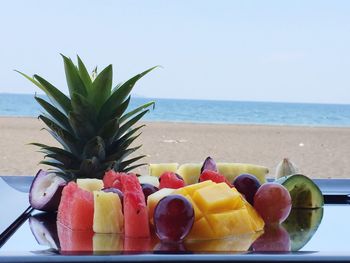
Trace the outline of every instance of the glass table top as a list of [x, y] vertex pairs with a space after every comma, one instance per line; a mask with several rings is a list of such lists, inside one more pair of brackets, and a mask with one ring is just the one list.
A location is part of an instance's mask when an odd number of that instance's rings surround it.
[[[0, 248], [0, 257], [15, 261], [23, 261], [25, 256], [27, 262], [36, 257], [36, 261], [63, 258], [68, 255], [82, 256], [84, 261], [89, 261], [91, 257], [86, 255], [94, 255], [93, 260], [105, 260], [105, 255], [113, 255], [116, 261], [126, 261], [135, 260], [135, 255], [147, 261], [166, 261], [174, 259], [211, 259], [203, 256], [215, 256], [214, 260], [222, 259], [243, 261], [264, 259], [273, 260], [277, 255], [280, 260], [288, 259], [293, 261], [296, 257], [300, 257], [304, 260], [309, 258], [313, 260], [318, 257], [326, 258], [330, 256], [333, 260], [340, 259], [350, 259], [350, 246], [348, 242], [350, 234], [350, 229], [347, 225], [350, 218], [350, 206], [345, 202], [341, 204], [326, 204], [322, 209], [294, 209], [286, 221], [281, 225], [265, 228], [264, 232], [255, 234], [235, 236], [225, 239], [201, 241], [187, 241], [182, 244], [172, 245], [161, 243], [154, 234], [151, 239], [126, 239], [122, 235], [104, 234], [96, 234], [92, 232], [72, 231], [56, 224], [56, 214], [41, 213], [37, 211], [33, 211], [31, 216], [23, 222], [8, 240]], [[22, 193], [19, 185], [14, 189], [12, 184], [0, 179], [1, 198], [0, 203], [1, 215], [0, 232], [14, 220], [21, 213], [28, 207], [28, 194], [23, 182]], [[69, 261], [73, 260], [70, 256]], [[192, 258], [188, 258], [191, 254]]]

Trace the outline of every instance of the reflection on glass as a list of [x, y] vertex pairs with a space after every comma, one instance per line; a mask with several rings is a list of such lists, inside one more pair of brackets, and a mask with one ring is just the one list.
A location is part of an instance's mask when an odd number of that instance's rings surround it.
[[56, 223], [56, 214], [42, 213], [32, 216], [29, 220], [30, 228], [38, 244], [54, 249], [62, 254], [93, 254], [108, 253], [112, 254], [123, 253], [143, 253], [147, 252], [162, 253], [199, 253], [203, 252], [242, 253], [249, 251], [256, 252], [281, 252], [298, 251], [312, 238], [322, 220], [323, 212], [323, 208], [318, 209], [293, 209], [287, 219], [283, 224], [266, 226], [263, 231], [257, 233], [233, 236], [229, 238], [210, 240], [185, 240], [184, 243], [176, 244], [171, 244], [161, 243], [154, 233], [151, 238], [127, 238], [122, 235], [114, 234], [99, 234], [92, 231], [74, 231], [60, 224]]
[[288, 233], [283, 226], [278, 224], [273, 224], [275, 225], [266, 225], [264, 229], [264, 233], [252, 244], [251, 250], [255, 252], [287, 252], [291, 251], [291, 244], [290, 237]]
[[50, 213], [41, 213], [30, 217], [29, 220], [29, 224], [31, 231], [39, 245], [47, 246], [47, 247], [55, 249], [60, 249], [60, 245], [57, 231], [56, 220], [56, 214]]

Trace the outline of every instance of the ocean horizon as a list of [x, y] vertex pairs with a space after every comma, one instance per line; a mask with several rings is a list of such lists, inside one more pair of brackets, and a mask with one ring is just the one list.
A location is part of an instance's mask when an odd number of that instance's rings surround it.
[[[236, 101], [216, 100], [171, 99], [159, 98], [148, 98], [135, 95], [131, 100], [129, 107], [130, 110], [144, 103], [151, 101], [156, 101], [155, 109], [146, 114], [143, 120], [148, 121], [183, 122], [203, 123], [226, 124], [247, 124], [270, 125], [312, 126], [341, 127], [350, 127], [350, 104], [301, 103], [287, 102]], [[34, 100], [34, 94], [22, 94], [0, 93], [0, 116], [7, 117], [37, 117], [42, 111], [41, 106]], [[44, 95], [38, 94], [39, 97], [48, 98]]]

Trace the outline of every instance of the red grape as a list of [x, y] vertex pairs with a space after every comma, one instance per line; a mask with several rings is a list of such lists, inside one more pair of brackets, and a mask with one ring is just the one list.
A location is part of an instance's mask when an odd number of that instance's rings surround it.
[[254, 207], [264, 220], [266, 224], [280, 223], [284, 221], [288, 216], [290, 212], [292, 206], [290, 193], [288, 191], [285, 187], [279, 184], [275, 183], [265, 183], [259, 188], [254, 197]]
[[143, 193], [144, 194], [146, 203], [147, 203], [147, 197], [155, 192], [159, 190], [158, 188], [150, 184], [144, 183], [146, 184], [141, 184], [141, 186]]
[[255, 194], [260, 186], [260, 182], [258, 180], [254, 175], [248, 174], [242, 174], [235, 178], [233, 182], [233, 186], [242, 194], [243, 194], [248, 202], [252, 205], [254, 205], [254, 198]]
[[156, 206], [154, 212], [154, 220], [155, 232], [161, 241], [170, 242], [179, 242], [183, 240], [189, 233], [193, 225], [194, 221], [194, 210], [192, 204], [184, 197], [180, 195], [170, 195], [161, 199]]

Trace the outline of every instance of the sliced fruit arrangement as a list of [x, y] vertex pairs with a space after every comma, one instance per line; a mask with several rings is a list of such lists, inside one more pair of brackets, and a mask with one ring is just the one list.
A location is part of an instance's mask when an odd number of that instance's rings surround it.
[[[244, 246], [256, 251], [260, 251], [277, 248], [281, 251], [287, 251], [295, 247], [301, 246], [298, 238], [309, 239], [314, 232], [310, 230], [310, 235], [301, 237], [293, 230], [297, 227], [295, 216], [289, 216], [292, 210], [292, 215], [304, 214], [296, 209], [315, 208], [323, 205], [322, 194], [312, 180], [300, 174], [286, 176], [275, 181], [261, 184], [256, 176], [245, 173], [235, 177], [231, 183], [226, 176], [220, 173], [218, 166], [212, 158], [208, 157], [201, 166], [195, 166], [200, 172], [197, 182], [192, 184], [187, 184], [183, 178], [175, 172], [165, 171], [159, 177], [153, 176], [137, 176], [132, 173], [122, 173], [111, 170], [105, 173], [103, 180], [92, 178], [80, 179], [76, 182], [69, 182], [63, 189], [57, 216], [59, 237], [66, 242], [62, 249], [68, 249], [75, 246], [70, 243], [81, 238], [68, 231], [81, 231], [86, 232], [86, 237], [94, 236], [92, 241], [84, 243], [81, 249], [98, 248], [110, 244], [110, 249], [121, 246], [120, 239], [103, 238], [103, 234], [121, 234], [125, 236], [122, 248], [131, 251], [135, 251], [135, 246], [141, 250], [147, 251], [152, 249], [167, 250], [176, 247], [182, 252], [183, 245], [174, 246], [174, 244], [189, 244], [194, 247], [198, 240], [211, 240], [230, 239], [236, 235], [251, 235], [251, 243]], [[151, 232], [152, 228], [162, 243], [154, 247]], [[269, 247], [270, 240], [280, 240], [284, 245]], [[295, 240], [289, 239], [289, 231], [292, 236]], [[159, 183], [159, 188], [153, 185]], [[265, 228], [265, 233], [260, 235]]]

